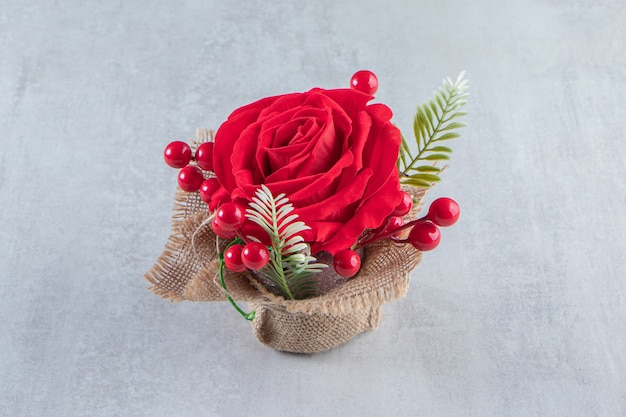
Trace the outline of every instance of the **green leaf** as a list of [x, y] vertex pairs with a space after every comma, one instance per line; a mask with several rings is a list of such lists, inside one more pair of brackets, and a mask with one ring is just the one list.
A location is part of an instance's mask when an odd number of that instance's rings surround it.
[[429, 124], [425, 127], [427, 127], [427, 131], [430, 133], [431, 132], [436, 128], [435, 121], [427, 105], [423, 105], [421, 106], [420, 107], [423, 121], [427, 122]]
[[[468, 114], [467, 112], [459, 111], [460, 112], [456, 112], [451, 115], [446, 119], [441, 122], [446, 123], [454, 119], [459, 117], [463, 117], [467, 115]], [[464, 124], [463, 124], [464, 126], [466, 125]]]
[[438, 110], [436, 105], [434, 101], [432, 99], [429, 104], [432, 112], [436, 117], [439, 117]]
[[432, 161], [448, 160], [450, 159], [448, 155], [442, 154], [432, 154], [421, 159]]
[[410, 176], [409, 178], [414, 179], [416, 179], [428, 182], [439, 182], [440, 180], [439, 176], [434, 174], [421, 173], [419, 174], [415, 174]]
[[434, 141], [440, 141], [454, 139], [460, 137], [460, 134], [459, 134], [455, 132], [450, 132], [445, 134], [444, 134], [433, 139], [431, 140]]
[[437, 146], [432, 148], [431, 149], [430, 147], [429, 152], [446, 152], [451, 153], [454, 151], [450, 148], [445, 146]]
[[458, 129], [466, 126], [464, 125], [466, 124], [457, 122], [453, 122], [440, 129], [440, 131], [444, 131]]
[[435, 166], [423, 165], [415, 168], [416, 171], [421, 172], [441, 172], [441, 169]]
[[[311, 228], [303, 222], [298, 220], [298, 216], [294, 211], [293, 205], [289, 203], [289, 199], [284, 194], [274, 197], [271, 192], [264, 184], [260, 186], [246, 211], [246, 217], [263, 228], [268, 234], [272, 243], [270, 250], [270, 259], [267, 265], [259, 271], [265, 277], [272, 283], [272, 287], [276, 289], [287, 299], [300, 299], [317, 294], [317, 283], [312, 277], [328, 265], [316, 263], [316, 259], [310, 255], [310, 247], [300, 235], [304, 231]], [[250, 236], [251, 240], [258, 240]]]
[[429, 182], [418, 179], [407, 178], [409, 179], [404, 179], [402, 180], [402, 184], [410, 185], [425, 188], [430, 188], [432, 184]]
[[418, 145], [418, 149], [421, 145], [421, 139], [424, 133], [422, 129], [424, 129], [423, 125], [419, 119], [419, 115], [417, 113], [414, 118], [413, 128], [414, 132], [414, 136]]
[[398, 164], [399, 168], [401, 165], [402, 169], [402, 170], [406, 167], [408, 163], [407, 160], [407, 155], [410, 155], [410, 148], [403, 135], [401, 137], [400, 156], [398, 160]]
[[427, 118], [431, 129], [429, 130], [435, 129], [434, 118], [435, 120], [435, 118], [429, 106], [425, 105], [422, 107], [425, 117]]

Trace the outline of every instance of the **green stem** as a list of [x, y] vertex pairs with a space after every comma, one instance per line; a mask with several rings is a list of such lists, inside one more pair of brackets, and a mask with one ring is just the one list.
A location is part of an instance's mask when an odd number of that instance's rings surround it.
[[282, 250], [282, 245], [278, 248], [274, 247], [272, 259], [269, 261], [273, 263], [277, 276], [277, 280], [284, 294], [289, 300], [293, 300], [294, 298], [289, 286], [285, 277], [282, 256], [278, 250]]
[[223, 274], [224, 261], [224, 257], [223, 253], [219, 253], [218, 255], [220, 263], [219, 264], [218, 273], [220, 280], [221, 285], [225, 291], [226, 298], [237, 311], [247, 320], [251, 321], [254, 319], [256, 312], [254, 310], [248, 313], [244, 312], [236, 303], [228, 293]]
[[271, 226], [272, 256], [270, 261], [274, 266], [278, 283], [283, 293], [289, 300], [293, 300], [294, 298], [288, 283], [285, 277], [282, 256], [282, 251], [284, 246], [280, 234], [277, 216], [278, 216], [276, 204], [274, 199], [274, 204], [271, 205], [271, 219], [272, 223]]

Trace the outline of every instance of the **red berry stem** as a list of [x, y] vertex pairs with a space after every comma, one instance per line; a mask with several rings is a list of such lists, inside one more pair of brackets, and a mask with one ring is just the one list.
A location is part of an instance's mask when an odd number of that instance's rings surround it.
[[359, 241], [356, 247], [363, 247], [365, 246], [386, 238], [390, 238], [395, 242], [405, 243], [408, 242], [399, 239], [395, 239], [391, 236], [401, 231], [412, 227], [416, 224], [422, 221], [427, 220], [428, 216], [425, 216], [407, 223], [397, 228], [387, 232], [376, 235], [369, 239], [364, 241]]
[[[364, 246], [363, 242], [371, 243], [379, 239], [371, 240], [378, 237], [376, 236], [383, 232], [388, 226], [391, 220], [391, 217], [388, 217], [382, 225], [376, 229], [370, 230], [363, 236], [360, 238], [354, 248]], [[397, 230], [402, 230], [400, 229], [394, 229]]]

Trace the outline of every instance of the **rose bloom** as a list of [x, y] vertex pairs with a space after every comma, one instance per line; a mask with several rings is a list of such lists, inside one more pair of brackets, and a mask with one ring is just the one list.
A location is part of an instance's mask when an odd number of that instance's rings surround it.
[[250, 201], [261, 184], [265, 184], [274, 195], [285, 193], [300, 217], [311, 229], [303, 234], [313, 253], [324, 251], [334, 254], [340, 250], [350, 248], [364, 231], [381, 226], [401, 201], [397, 162], [401, 138], [400, 132], [390, 121], [392, 111], [383, 104], [368, 104], [371, 96], [352, 89], [340, 89], [326, 90], [317, 88], [304, 93], [295, 93], [265, 98], [235, 110], [219, 128], [215, 137], [214, 152], [214, 171], [222, 188], [213, 195], [209, 207], [213, 211], [224, 201]]

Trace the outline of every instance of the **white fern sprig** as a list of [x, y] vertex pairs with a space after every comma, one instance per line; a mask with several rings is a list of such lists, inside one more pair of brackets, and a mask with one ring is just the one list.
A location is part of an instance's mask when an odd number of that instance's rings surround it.
[[434, 183], [440, 181], [439, 174], [443, 170], [435, 165], [439, 161], [448, 160], [452, 149], [439, 143], [460, 137], [455, 130], [465, 126], [465, 123], [459, 122], [458, 118], [465, 116], [467, 112], [459, 110], [467, 103], [469, 85], [468, 80], [464, 79], [464, 72], [461, 72], [455, 82], [449, 77], [443, 80], [443, 86], [436, 92], [431, 100], [418, 106], [414, 119], [413, 127], [417, 148], [417, 154], [413, 155], [407, 142], [403, 136], [398, 163], [402, 184], [412, 185], [429, 188]]
[[[297, 299], [306, 298], [317, 294], [317, 282], [311, 278], [317, 273], [321, 272], [327, 265], [316, 262], [316, 258], [310, 255], [310, 246], [305, 243], [300, 233], [311, 228], [303, 222], [298, 220], [298, 215], [294, 213], [294, 209], [288, 198], [282, 193], [274, 197], [268, 187], [262, 184], [255, 194], [246, 212], [246, 217], [263, 228], [268, 234], [271, 240], [270, 259], [267, 266], [260, 270], [261, 274], [270, 280], [275, 288], [287, 299]], [[247, 236], [248, 239], [259, 242], [259, 239], [253, 236]]]

